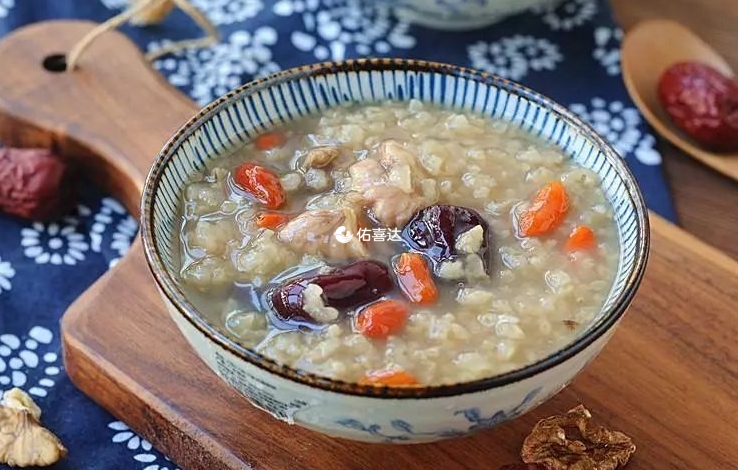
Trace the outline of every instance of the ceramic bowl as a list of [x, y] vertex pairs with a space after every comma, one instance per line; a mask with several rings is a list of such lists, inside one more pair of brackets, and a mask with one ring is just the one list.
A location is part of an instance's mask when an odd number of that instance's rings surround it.
[[466, 30], [484, 27], [497, 22], [511, 15], [525, 11], [533, 8], [552, 7], [558, 4], [563, 0], [364, 0], [386, 3], [392, 7], [395, 14], [400, 19], [434, 29], [445, 30]]
[[[647, 213], [641, 193], [631, 173], [612, 147], [567, 109], [522, 86], [494, 76], [448, 65], [406, 60], [358, 60], [301, 67], [246, 84], [213, 102], [183, 126], [162, 149], [147, 177], [142, 202], [141, 230], [147, 261], [164, 302], [176, 324], [200, 357], [219, 377], [246, 397], [252, 404], [279, 419], [332, 436], [370, 442], [417, 443], [459, 436], [493, 426], [527, 412], [563, 389], [607, 343], [638, 289], [648, 258], [649, 236]], [[385, 99], [408, 100], [412, 98], [507, 120], [558, 146], [576, 162], [597, 172], [602, 177], [602, 187], [612, 204], [619, 231], [620, 262], [612, 290], [597, 318], [585, 332], [566, 348], [524, 368], [473, 382], [421, 388], [390, 388], [363, 386], [319, 377], [281, 365], [235, 343], [191, 305], [172, 277], [177, 270], [176, 238], [178, 233], [177, 205], [187, 177], [223, 151], [246, 141], [276, 125], [347, 102], [372, 102]]]

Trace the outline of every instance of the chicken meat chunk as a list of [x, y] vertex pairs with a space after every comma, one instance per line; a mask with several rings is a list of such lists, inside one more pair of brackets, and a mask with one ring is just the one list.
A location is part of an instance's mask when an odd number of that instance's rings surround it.
[[[323, 209], [309, 210], [297, 216], [278, 231], [278, 239], [297, 252], [322, 256], [330, 260], [343, 260], [353, 258], [364, 258], [368, 256], [368, 250], [356, 235], [358, 231], [358, 221], [357, 210], [352, 207], [345, 206], [337, 209]], [[343, 238], [336, 236], [336, 231], [340, 226], [344, 226]]]
[[406, 165], [415, 170], [418, 166], [418, 161], [415, 155], [398, 141], [394, 140], [389, 140], [382, 143], [379, 148], [379, 161], [385, 168], [390, 169], [394, 166], [401, 165]]
[[359, 194], [353, 199], [369, 208], [377, 222], [389, 227], [402, 227], [416, 211], [437, 202], [434, 197], [423, 191], [417, 181], [427, 176], [418, 164], [416, 156], [397, 141], [391, 140], [382, 143], [379, 148], [378, 158], [366, 158], [352, 165], [348, 170], [352, 183], [351, 190]]
[[387, 227], [394, 228], [402, 228], [411, 218], [417, 211], [435, 203], [420, 194], [408, 194], [401, 189], [390, 184], [384, 184], [375, 186], [368, 189], [363, 195], [364, 200], [370, 205], [371, 210], [378, 222]]

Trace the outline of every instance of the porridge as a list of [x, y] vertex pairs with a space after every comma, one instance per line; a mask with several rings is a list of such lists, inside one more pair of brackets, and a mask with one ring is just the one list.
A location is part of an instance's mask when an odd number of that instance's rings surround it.
[[244, 147], [215, 159], [206, 173], [193, 176], [183, 193], [180, 240], [181, 268], [177, 279], [191, 302], [236, 341], [282, 364], [334, 379], [391, 386], [434, 385], [486, 378], [526, 366], [569, 344], [598, 313], [610, 289], [618, 265], [618, 237], [611, 209], [596, 174], [575, 164], [559, 150], [504, 122], [411, 101], [340, 107], [263, 134]]

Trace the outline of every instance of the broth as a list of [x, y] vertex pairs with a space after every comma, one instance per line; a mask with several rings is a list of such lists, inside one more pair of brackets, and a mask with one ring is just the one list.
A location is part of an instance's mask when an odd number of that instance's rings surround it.
[[183, 193], [180, 239], [181, 262], [180, 285], [196, 308], [241, 344], [286, 365], [335, 379], [392, 385], [434, 385], [481, 379], [523, 367], [567, 346], [597, 316], [614, 280], [619, 258], [618, 236], [611, 207], [600, 187], [599, 175], [576, 165], [558, 149], [505, 122], [411, 101], [340, 107], [290, 123], [225, 156], [214, 159], [207, 174], [195, 175]]

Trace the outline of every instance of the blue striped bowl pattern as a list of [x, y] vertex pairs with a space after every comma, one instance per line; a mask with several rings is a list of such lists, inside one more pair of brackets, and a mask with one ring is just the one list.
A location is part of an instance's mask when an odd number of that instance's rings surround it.
[[[532, 390], [543, 387], [539, 394], [545, 398], [559, 390], [605, 345], [618, 321], [629, 306], [644, 273], [649, 251], [649, 224], [644, 201], [634, 178], [617, 152], [590, 127], [562, 106], [520, 85], [492, 75], [443, 64], [397, 59], [369, 59], [335, 63], [326, 63], [292, 69], [245, 85], [216, 100], [191, 119], [170, 139], [156, 159], [147, 178], [142, 201], [141, 231], [147, 260], [165, 303], [182, 331], [206, 363], [222, 377], [229, 375], [210, 355], [213, 347], [229, 358], [232, 366], [269, 377], [298, 393], [310, 390], [361, 398], [421, 400], [488, 392], [495, 389], [530, 382], [510, 403], [510, 407], [519, 404]], [[173, 280], [177, 267], [178, 208], [183, 188], [192, 174], [200, 171], [212, 160], [275, 126], [346, 103], [366, 103], [413, 99], [509, 121], [559, 147], [578, 164], [594, 171], [601, 177], [602, 187], [614, 210], [620, 241], [620, 262], [614, 283], [600, 315], [588, 330], [567, 348], [523, 369], [476, 382], [411, 389], [390, 389], [360, 386], [316, 376], [278, 364], [233, 342], [208, 320], [199, 314]], [[560, 383], [536, 384], [535, 378], [575, 360], [581, 362], [568, 373], [561, 374]], [[285, 418], [255, 397], [252, 392], [227, 379], [253, 403], [277, 417]], [[353, 422], [348, 418], [337, 417], [336, 421]], [[315, 429], [327, 432], [322, 426], [314, 425]]]

